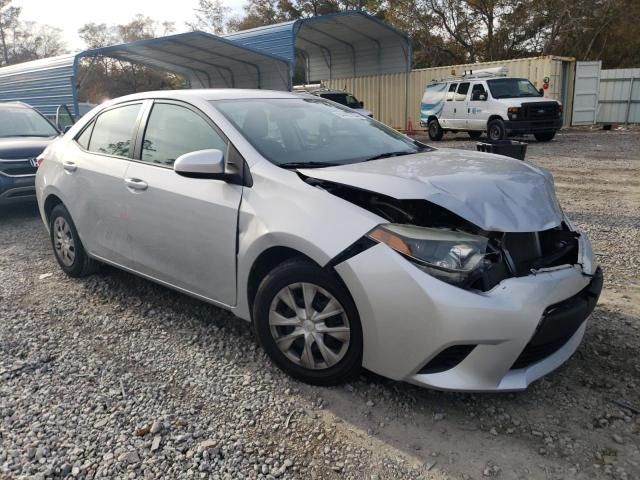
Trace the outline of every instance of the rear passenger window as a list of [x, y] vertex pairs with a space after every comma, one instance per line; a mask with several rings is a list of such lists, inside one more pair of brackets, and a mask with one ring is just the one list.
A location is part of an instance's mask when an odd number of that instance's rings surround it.
[[449, 101], [453, 101], [456, 89], [458, 85], [457, 83], [452, 83], [454, 84], [451, 84], [447, 93], [446, 100]]
[[455, 96], [455, 100], [458, 101], [464, 101], [466, 98], [469, 89], [470, 83], [468, 82], [463, 82], [465, 83], [460, 83], [457, 91]]
[[89, 147], [89, 143], [91, 135], [95, 122], [91, 122], [91, 124], [87, 127], [84, 130], [76, 139], [77, 143], [83, 148], [87, 151]]
[[167, 166], [172, 166], [176, 159], [183, 154], [201, 150], [211, 149], [226, 150], [226, 140], [219, 134], [199, 115], [188, 108], [173, 104], [156, 103], [153, 107], [145, 132], [142, 150], [142, 161]]
[[132, 138], [136, 124], [137, 117], [142, 104], [133, 104], [112, 109], [100, 114], [94, 125], [89, 144], [89, 151], [102, 154], [113, 155], [123, 157], [128, 157], [132, 147]]

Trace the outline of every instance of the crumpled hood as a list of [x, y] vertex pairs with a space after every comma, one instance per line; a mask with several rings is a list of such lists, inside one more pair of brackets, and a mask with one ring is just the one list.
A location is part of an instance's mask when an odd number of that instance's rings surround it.
[[552, 176], [546, 169], [521, 161], [502, 156], [470, 151], [443, 149], [423, 153], [334, 167], [299, 170], [303, 175], [382, 194], [398, 199], [424, 199], [443, 207], [487, 231], [516, 232], [542, 231], [559, 225], [562, 220], [562, 213], [556, 198]]

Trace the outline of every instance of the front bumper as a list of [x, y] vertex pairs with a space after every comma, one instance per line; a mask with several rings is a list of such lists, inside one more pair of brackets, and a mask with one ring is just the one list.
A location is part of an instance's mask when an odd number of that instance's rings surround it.
[[35, 192], [35, 175], [10, 176], [0, 173], [0, 206], [28, 201], [33, 201], [36, 199]]
[[[581, 264], [547, 269], [525, 277], [509, 278], [487, 292], [472, 292], [453, 287], [426, 274], [384, 244], [378, 244], [335, 267], [353, 296], [361, 318], [364, 338], [363, 367], [387, 377], [443, 390], [470, 391], [508, 391], [525, 389], [530, 383], [558, 367], [568, 359], [578, 347], [586, 327], [586, 319], [598, 298], [603, 283], [595, 281], [599, 274], [592, 262], [591, 246], [584, 235], [580, 238]], [[556, 308], [590, 287], [592, 304], [586, 310], [580, 305], [570, 312], [572, 325], [556, 330], [553, 323], [562, 321]], [[445, 369], [425, 369], [440, 353], [468, 349], [462, 360]], [[548, 346], [551, 337], [557, 348], [534, 349], [542, 344]]]
[[562, 129], [562, 118], [558, 118], [556, 119], [524, 120], [505, 121], [505, 127], [509, 133], [523, 133], [521, 134], [548, 131], [556, 131]]

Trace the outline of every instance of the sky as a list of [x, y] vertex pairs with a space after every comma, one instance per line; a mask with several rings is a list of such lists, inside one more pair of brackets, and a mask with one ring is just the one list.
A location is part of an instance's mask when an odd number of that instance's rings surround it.
[[[193, 19], [194, 15], [193, 9], [198, 5], [197, 0], [84, 0], [14, 0], [13, 5], [22, 7], [21, 20], [26, 21], [32, 21], [57, 27], [63, 30], [63, 36], [70, 51], [82, 50], [84, 46], [77, 33], [78, 29], [83, 25], [90, 22], [112, 24], [126, 23], [139, 12], [160, 22], [167, 21], [175, 21], [176, 33], [186, 31], [185, 22]], [[225, 4], [230, 8], [233, 15], [241, 12], [245, 0], [225, 0]]]

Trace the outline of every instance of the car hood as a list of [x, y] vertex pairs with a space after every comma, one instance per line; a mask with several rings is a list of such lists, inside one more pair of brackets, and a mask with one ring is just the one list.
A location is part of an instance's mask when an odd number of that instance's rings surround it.
[[516, 232], [528, 232], [545, 230], [560, 225], [563, 216], [555, 195], [553, 179], [547, 170], [529, 163], [497, 155], [468, 151], [443, 149], [423, 153], [334, 167], [299, 170], [303, 175], [382, 194], [398, 199], [424, 199], [443, 207], [487, 231]]
[[0, 159], [19, 159], [36, 157], [54, 140], [59, 137], [12, 137], [10, 138], [0, 138]]

